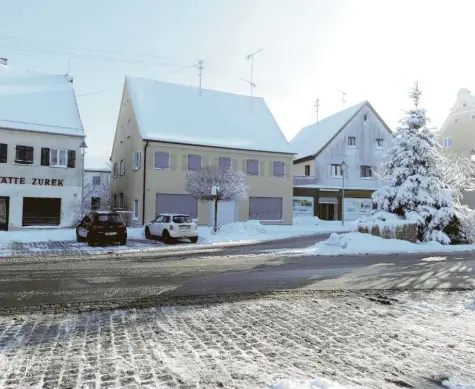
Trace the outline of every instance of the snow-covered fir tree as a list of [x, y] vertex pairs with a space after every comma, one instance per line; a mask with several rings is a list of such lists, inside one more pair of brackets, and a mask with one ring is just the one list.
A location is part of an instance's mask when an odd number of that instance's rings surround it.
[[450, 192], [446, 188], [443, 182], [443, 158], [439, 151], [440, 147], [433, 132], [427, 126], [426, 110], [419, 108], [419, 101], [421, 93], [416, 83], [410, 94], [415, 106], [407, 112], [394, 134], [393, 146], [382, 156], [381, 171], [381, 176], [384, 186], [373, 194], [373, 200], [377, 205], [379, 210], [396, 214], [405, 219], [416, 221], [418, 228], [418, 240], [423, 241], [437, 241], [443, 244], [450, 244], [450, 239], [444, 230], [454, 219], [454, 210], [451, 204]]

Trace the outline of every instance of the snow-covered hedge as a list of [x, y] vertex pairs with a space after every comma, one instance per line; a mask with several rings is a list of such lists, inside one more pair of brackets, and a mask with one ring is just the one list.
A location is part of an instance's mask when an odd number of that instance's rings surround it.
[[385, 239], [394, 239], [405, 240], [411, 242], [417, 242], [417, 223], [403, 219], [394, 214], [386, 212], [376, 212], [372, 217], [361, 218], [357, 220], [357, 224], [355, 228], [356, 232], [366, 233], [381, 237]]

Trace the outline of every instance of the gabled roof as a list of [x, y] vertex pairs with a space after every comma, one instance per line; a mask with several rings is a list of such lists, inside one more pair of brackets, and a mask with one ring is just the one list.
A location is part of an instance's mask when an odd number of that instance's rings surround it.
[[150, 140], [186, 144], [247, 150], [286, 153], [293, 154], [288, 142], [274, 119], [263, 98], [253, 97], [252, 104], [249, 96], [240, 95], [219, 91], [203, 89], [200, 97], [199, 88], [141, 78], [126, 77], [126, 85], [129, 90], [133, 106], [141, 135], [144, 140]]
[[78, 109], [71, 76], [66, 74], [60, 75], [43, 73], [31, 70], [16, 69], [5, 65], [0, 65], [0, 127], [11, 129], [79, 136], [85, 136]]
[[370, 103], [366, 101], [360, 103], [332, 115], [318, 122], [303, 128], [300, 131], [290, 142], [290, 144], [297, 154], [296, 159], [304, 158], [317, 155], [349, 122], [365, 105]]

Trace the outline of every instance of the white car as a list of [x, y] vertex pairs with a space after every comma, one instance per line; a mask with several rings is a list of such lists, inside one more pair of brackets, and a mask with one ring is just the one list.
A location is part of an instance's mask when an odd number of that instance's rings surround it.
[[185, 214], [171, 213], [164, 213], [158, 215], [155, 220], [145, 226], [145, 235], [147, 239], [160, 238], [167, 242], [172, 242], [178, 239], [188, 239], [193, 243], [197, 243], [198, 239], [198, 229], [197, 225], [193, 220], [191, 216]]

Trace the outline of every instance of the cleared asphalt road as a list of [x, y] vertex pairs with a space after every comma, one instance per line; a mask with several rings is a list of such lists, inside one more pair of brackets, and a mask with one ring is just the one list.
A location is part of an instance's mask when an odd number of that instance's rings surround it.
[[234, 247], [211, 247], [194, 250], [192, 246], [188, 245], [148, 253], [102, 256], [94, 260], [87, 257], [71, 257], [55, 260], [44, 258], [36, 258], [31, 262], [24, 261], [0, 264], [0, 307], [45, 304], [134, 299], [159, 295], [176, 296], [292, 290], [393, 289], [443, 288], [475, 288], [475, 257], [474, 253], [456, 254], [353, 256], [309, 256], [285, 253], [279, 250], [289, 248], [293, 249], [308, 247], [317, 240], [326, 239], [326, 234]]

